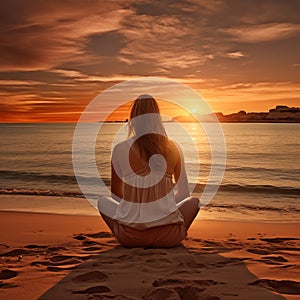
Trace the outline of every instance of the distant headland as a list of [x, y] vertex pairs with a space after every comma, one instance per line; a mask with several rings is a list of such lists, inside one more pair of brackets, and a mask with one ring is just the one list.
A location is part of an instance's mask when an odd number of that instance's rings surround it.
[[[221, 112], [217, 112], [212, 114], [202, 115], [201, 121], [206, 122], [215, 122], [217, 117], [218, 122], [250, 122], [254, 123], [254, 122], [258, 123], [262, 122], [269, 123], [280, 123], [284, 122], [289, 123], [300, 123], [300, 108], [296, 107], [290, 107], [282, 105], [279, 105], [274, 108], [270, 109], [269, 112], [246, 112], [242, 110], [236, 113], [225, 115]], [[190, 116], [177, 116], [172, 119], [172, 121], [183, 122], [194, 122], [195, 120]]]

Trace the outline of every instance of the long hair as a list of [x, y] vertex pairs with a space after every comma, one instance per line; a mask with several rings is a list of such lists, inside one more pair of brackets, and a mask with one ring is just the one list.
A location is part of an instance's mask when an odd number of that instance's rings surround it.
[[162, 121], [158, 104], [156, 100], [151, 96], [146, 94], [138, 97], [134, 102], [132, 106], [130, 114], [129, 127], [129, 135], [133, 135], [137, 136], [135, 143], [137, 144], [140, 154], [145, 156], [147, 160], [154, 154], [160, 154], [164, 155], [167, 150], [167, 144], [168, 139]]

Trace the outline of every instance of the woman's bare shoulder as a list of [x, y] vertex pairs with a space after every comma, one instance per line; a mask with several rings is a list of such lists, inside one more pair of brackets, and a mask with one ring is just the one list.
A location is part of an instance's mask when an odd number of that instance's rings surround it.
[[174, 141], [170, 139], [168, 139], [168, 145], [169, 151], [175, 155], [180, 155], [180, 148], [178, 144]]

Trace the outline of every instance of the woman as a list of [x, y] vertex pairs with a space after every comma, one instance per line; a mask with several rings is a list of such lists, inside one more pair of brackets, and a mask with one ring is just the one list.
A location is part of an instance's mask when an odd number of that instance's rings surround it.
[[[190, 197], [188, 183], [183, 156], [179, 146], [168, 138], [165, 131], [157, 102], [152, 96], [146, 94], [138, 97], [134, 102], [131, 110], [129, 124], [129, 132], [130, 138], [116, 145], [112, 152], [111, 175], [111, 188], [112, 198], [103, 196], [99, 198], [98, 208], [104, 220], [120, 243], [124, 246], [131, 247], [171, 247], [180, 243], [187, 235], [187, 231], [199, 210], [199, 199], [195, 197]], [[173, 177], [177, 188], [176, 195], [174, 189]]]

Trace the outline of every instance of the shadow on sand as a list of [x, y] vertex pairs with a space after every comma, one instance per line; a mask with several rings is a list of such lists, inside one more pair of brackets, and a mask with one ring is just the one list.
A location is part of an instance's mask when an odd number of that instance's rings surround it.
[[[48, 265], [48, 271], [57, 272], [64, 270], [73, 263], [86, 260], [73, 268], [69, 274], [43, 294], [39, 299], [141, 299], [149, 300], [180, 299], [186, 300], [203, 299], [215, 300], [220, 299], [286, 299], [277, 293], [295, 294], [293, 282], [276, 281], [259, 279], [249, 272], [244, 261], [250, 257], [238, 258], [231, 258], [223, 257], [222, 253], [233, 250], [219, 243], [210, 241], [190, 238], [176, 247], [168, 249], [135, 248], [129, 249], [119, 246], [113, 238], [103, 238], [103, 234], [89, 235], [90, 240], [84, 235], [79, 235], [75, 238], [84, 240], [81, 250], [75, 256], [65, 253], [54, 253], [51, 259], [52, 266]], [[105, 250], [105, 246], [111, 249]]]

